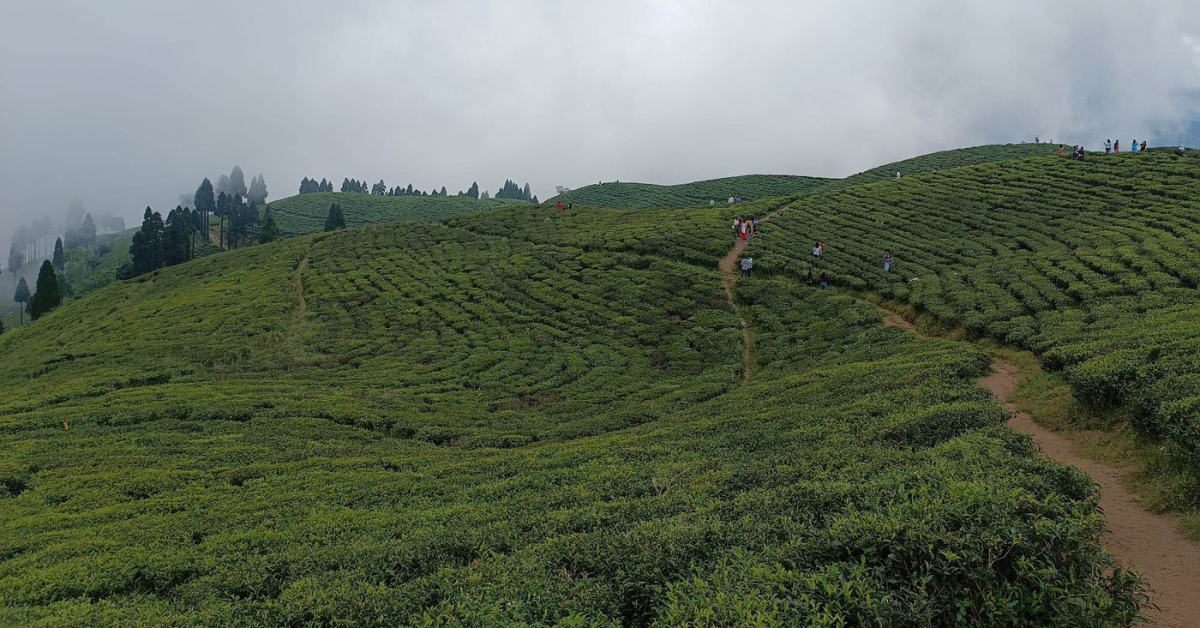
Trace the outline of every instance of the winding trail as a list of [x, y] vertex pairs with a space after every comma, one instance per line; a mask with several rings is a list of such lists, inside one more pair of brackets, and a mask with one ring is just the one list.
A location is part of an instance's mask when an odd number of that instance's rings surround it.
[[1008, 400], [1020, 381], [1021, 375], [1016, 366], [1003, 361], [996, 361], [991, 374], [980, 379], [979, 383], [992, 391], [996, 398], [1015, 414], [1008, 424], [1011, 428], [1030, 435], [1045, 457], [1071, 465], [1087, 473], [1100, 487], [1100, 502], [1106, 526], [1100, 542], [1122, 564], [1143, 574], [1152, 588], [1151, 602], [1159, 607], [1144, 610], [1153, 625], [1175, 627], [1200, 626], [1200, 548], [1179, 533], [1171, 519], [1146, 510], [1122, 483], [1120, 470], [1080, 456], [1069, 440], [1036, 424], [1028, 414], [1017, 411]]
[[[753, 337], [748, 321], [737, 306], [734, 293], [739, 274], [738, 260], [750, 241], [736, 237], [734, 245], [730, 251], [719, 263], [719, 269], [722, 275], [722, 281], [729, 302], [737, 314], [741, 322], [744, 345], [744, 369], [743, 380], [749, 380], [752, 374], [752, 365], [754, 361], [754, 352]], [[786, 206], [769, 213], [760, 219], [760, 226], [775, 216], [785, 212], [790, 206]]]
[[[1200, 547], [1179, 534], [1172, 520], [1147, 510], [1125, 486], [1120, 471], [1108, 465], [1081, 456], [1068, 439], [1036, 424], [1028, 414], [1017, 410], [1009, 400], [1022, 378], [1020, 370], [1010, 362], [994, 361], [992, 373], [977, 380], [1014, 414], [1007, 426], [1030, 436], [1045, 457], [1073, 466], [1087, 473], [1100, 487], [1100, 503], [1105, 519], [1105, 529], [1101, 538], [1102, 546], [1122, 564], [1143, 574], [1152, 589], [1151, 602], [1158, 607], [1143, 610], [1153, 625], [1179, 628], [1200, 625]], [[925, 336], [898, 314], [881, 308], [885, 326], [902, 328], [920, 338]]]

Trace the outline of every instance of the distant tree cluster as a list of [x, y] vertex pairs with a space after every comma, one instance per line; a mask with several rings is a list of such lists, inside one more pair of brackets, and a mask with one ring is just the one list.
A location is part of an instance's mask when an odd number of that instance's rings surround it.
[[536, 196], [532, 195], [530, 186], [527, 182], [523, 188], [518, 186], [514, 181], [506, 180], [504, 184], [496, 193], [495, 198], [500, 199], [514, 199], [528, 201], [536, 204], [538, 201]]
[[[348, 193], [360, 193], [378, 196], [449, 196], [448, 189], [444, 186], [431, 192], [414, 188], [411, 183], [404, 187], [398, 186], [389, 188], [383, 180], [369, 186], [364, 182], [355, 179], [345, 178], [339, 192]], [[314, 179], [304, 177], [300, 184], [299, 193], [304, 194], [322, 192], [333, 192], [333, 184], [324, 179], [318, 182]], [[477, 199], [481, 198], [478, 184], [474, 183], [466, 192], [458, 191], [457, 196], [469, 196]], [[483, 191], [483, 198], [487, 198], [487, 193]]]
[[314, 179], [310, 179], [306, 177], [301, 180], [299, 193], [304, 194], [322, 192], [333, 192], [333, 184], [323, 178], [319, 183]]
[[179, 264], [192, 259], [195, 253], [194, 234], [201, 228], [201, 212], [197, 209], [188, 209], [180, 205], [170, 212], [165, 222], [160, 213], [146, 207], [141, 228], [134, 235], [130, 250], [132, 262], [118, 270], [118, 279], [127, 279], [151, 272], [160, 268]]

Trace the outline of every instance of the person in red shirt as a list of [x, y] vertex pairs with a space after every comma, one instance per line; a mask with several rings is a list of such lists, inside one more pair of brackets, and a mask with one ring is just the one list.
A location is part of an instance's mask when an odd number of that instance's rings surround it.
[[560, 200], [557, 204], [557, 209], [561, 212], [564, 208], [563, 204]]

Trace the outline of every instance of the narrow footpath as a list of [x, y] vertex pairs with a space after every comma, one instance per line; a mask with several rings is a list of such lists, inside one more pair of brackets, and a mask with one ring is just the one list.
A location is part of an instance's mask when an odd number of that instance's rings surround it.
[[995, 397], [1016, 414], [1008, 425], [1014, 429], [1030, 435], [1045, 457], [1071, 465], [1087, 473], [1100, 487], [1100, 503], [1104, 514], [1106, 527], [1101, 540], [1104, 548], [1122, 564], [1143, 574], [1152, 589], [1151, 602], [1159, 607], [1144, 610], [1153, 625], [1175, 627], [1200, 626], [1200, 547], [1183, 537], [1170, 519], [1146, 510], [1123, 484], [1118, 469], [1080, 456], [1070, 441], [1036, 424], [1028, 414], [1017, 411], [1008, 400], [1019, 383], [1020, 373], [1012, 364], [997, 360], [993, 365], [993, 373], [979, 380], [980, 384], [992, 391]]
[[[741, 322], [744, 346], [744, 369], [743, 380], [749, 380], [752, 374], [752, 366], [754, 359], [753, 337], [746, 317], [742, 315], [736, 303], [734, 292], [740, 274], [739, 259], [750, 240], [743, 240], [738, 236], [731, 251], [719, 262], [719, 269], [722, 275], [722, 281], [728, 300]], [[775, 216], [785, 212], [786, 206], [769, 213], [760, 219], [760, 226]]]
[[[995, 361], [992, 373], [977, 380], [1014, 414], [1007, 426], [1030, 436], [1045, 457], [1073, 466], [1087, 473], [1100, 487], [1100, 503], [1105, 519], [1105, 529], [1101, 539], [1102, 546], [1124, 566], [1142, 573], [1152, 589], [1151, 603], [1158, 607], [1143, 610], [1153, 625], [1175, 628], [1200, 627], [1200, 547], [1180, 534], [1171, 519], [1148, 511], [1123, 484], [1120, 471], [1108, 465], [1080, 456], [1069, 440], [1036, 424], [1028, 414], [1018, 411], [1009, 399], [1020, 383], [1022, 375], [1017, 367], [1005, 361]], [[899, 314], [881, 308], [885, 326], [901, 328], [918, 337], [925, 337]]]

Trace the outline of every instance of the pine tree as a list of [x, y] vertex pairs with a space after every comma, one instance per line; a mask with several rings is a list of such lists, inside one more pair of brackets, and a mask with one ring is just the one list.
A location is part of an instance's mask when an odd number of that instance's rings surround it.
[[179, 264], [188, 260], [189, 253], [188, 246], [190, 227], [189, 223], [190, 219], [189, 212], [181, 206], [178, 206], [168, 214], [164, 235], [164, 265], [169, 266]]
[[252, 181], [247, 194], [247, 198], [250, 205], [257, 205], [265, 203], [268, 193], [264, 177], [260, 174], [255, 178]]
[[89, 212], [85, 216], [79, 229], [81, 242], [83, 246], [90, 249], [95, 246], [97, 234], [97, 229], [94, 220]]
[[341, 228], [345, 228], [346, 224], [343, 211], [339, 204], [334, 203], [330, 207], [323, 231], [333, 231]]
[[134, 235], [130, 250], [132, 258], [132, 277], [151, 272], [163, 266], [164, 262], [164, 227], [161, 215], [147, 207], [144, 216], [142, 226]]
[[52, 265], [58, 273], [64, 270], [66, 261], [63, 249], [63, 243], [61, 238], [56, 238], [52, 259]]
[[14, 234], [14, 241], [10, 247], [10, 251], [8, 259], [8, 263], [9, 271], [14, 274], [14, 282], [15, 282], [23, 263], [23, 257], [21, 253], [20, 248], [16, 241], [16, 237]]
[[195, 196], [194, 207], [200, 214], [199, 221], [202, 238], [206, 243], [210, 240], [208, 224], [210, 215], [214, 213], [216, 209], [214, 197], [213, 187], [209, 179], [205, 178], [198, 188]]
[[522, 191], [521, 196], [522, 200], [530, 201], [533, 197], [531, 193], [530, 184], [526, 183]]
[[244, 178], [243, 172], [239, 166], [234, 166], [229, 177], [230, 187], [230, 194], [243, 197], [247, 196], [248, 190]]
[[485, 190], [481, 193], [480, 198], [482, 200], [490, 200], [490, 196], [488, 191]]
[[280, 232], [275, 220], [270, 206], [267, 206], [259, 239], [259, 244], [265, 244], [277, 240], [280, 236]]
[[443, 186], [440, 190], [440, 196], [444, 197], [448, 196], [445, 186]]
[[466, 195], [476, 199], [480, 199], [480, 191], [477, 182], [473, 182], [469, 189], [467, 190]]
[[31, 296], [30, 290], [24, 277], [20, 277], [19, 282], [17, 283], [13, 298], [14, 301], [22, 305], [20, 309], [21, 314], [20, 319], [20, 324], [23, 325], [23, 315]]
[[45, 260], [40, 268], [36, 285], [36, 291], [32, 298], [30, 306], [31, 319], [36, 320], [62, 303], [56, 275], [52, 262]]

